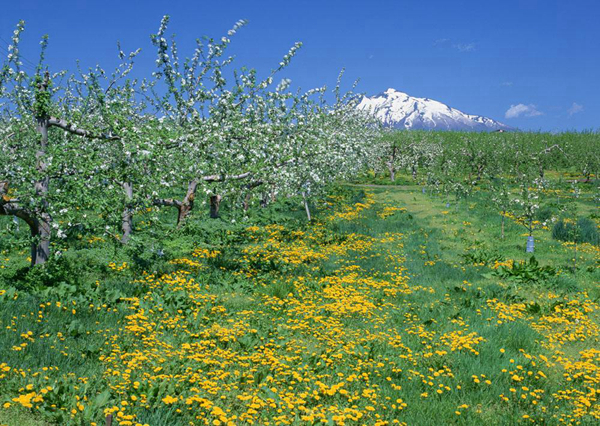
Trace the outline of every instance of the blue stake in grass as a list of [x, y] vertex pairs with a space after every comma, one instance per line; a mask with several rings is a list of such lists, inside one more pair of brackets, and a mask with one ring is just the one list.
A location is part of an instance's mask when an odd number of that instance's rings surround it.
[[426, 190], [424, 186], [422, 189], [422, 193], [425, 194], [426, 192]]
[[526, 252], [529, 253], [533, 253], [534, 251], [534, 237], [532, 236], [528, 236], [526, 248]]

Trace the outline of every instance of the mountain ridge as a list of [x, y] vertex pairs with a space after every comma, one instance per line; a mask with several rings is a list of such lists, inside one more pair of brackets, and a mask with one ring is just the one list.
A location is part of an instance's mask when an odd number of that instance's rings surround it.
[[363, 96], [357, 108], [373, 113], [384, 125], [398, 129], [442, 130], [475, 131], [495, 131], [502, 130], [507, 131], [516, 130], [505, 124], [487, 117], [479, 115], [468, 114], [433, 99], [413, 97], [405, 93], [391, 88], [372, 97]]

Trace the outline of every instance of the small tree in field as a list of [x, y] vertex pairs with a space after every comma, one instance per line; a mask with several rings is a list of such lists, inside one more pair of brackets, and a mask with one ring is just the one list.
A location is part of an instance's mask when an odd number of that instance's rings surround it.
[[521, 174], [516, 177], [520, 189], [518, 198], [513, 199], [513, 212], [519, 223], [521, 223], [528, 231], [528, 237], [527, 252], [534, 252], [534, 241], [533, 232], [535, 228], [534, 220], [539, 209], [539, 194], [544, 186], [544, 181], [538, 178], [532, 178], [531, 175]]
[[497, 210], [500, 214], [501, 218], [501, 238], [505, 239], [505, 223], [507, 214], [511, 211], [512, 205], [512, 199], [510, 189], [513, 184], [513, 179], [508, 174], [506, 168], [506, 161], [503, 150], [504, 145], [500, 143], [496, 149], [497, 155], [491, 158], [490, 167], [488, 167], [489, 187], [492, 201]]
[[[573, 261], [572, 268], [574, 274], [576, 272], [577, 264], [577, 246], [581, 238], [581, 231], [580, 224], [578, 220], [578, 205], [581, 194], [581, 191], [576, 182], [573, 182], [571, 191], [572, 195], [563, 206], [562, 217], [559, 223], [553, 228], [553, 236], [568, 240], [573, 243]], [[561, 228], [563, 228], [560, 232], [556, 232]], [[554, 235], [559, 233], [564, 235]]]
[[97, 185], [99, 165], [95, 152], [90, 142], [96, 140], [114, 140], [111, 129], [100, 122], [98, 112], [87, 107], [91, 94], [86, 89], [94, 80], [94, 71], [90, 72], [83, 81], [70, 77], [65, 80], [66, 72], [50, 73], [44, 66], [44, 57], [48, 39], [43, 37], [39, 64], [33, 72], [24, 71], [19, 48], [20, 38], [25, 25], [21, 21], [15, 30], [7, 59], [0, 73], [0, 100], [2, 107], [2, 126], [0, 133], [0, 215], [12, 215], [24, 221], [29, 226], [31, 237], [31, 264], [36, 265], [46, 262], [50, 256], [50, 243], [54, 237], [65, 237], [70, 227], [77, 223], [85, 222], [88, 218], [85, 212], [96, 201], [88, 197], [90, 189]]
[[505, 237], [505, 219], [507, 215], [511, 208], [512, 202], [510, 191], [508, 183], [503, 177], [497, 177], [492, 180], [491, 188], [492, 190], [492, 200], [494, 204], [500, 213], [501, 217], [501, 238], [504, 239]]

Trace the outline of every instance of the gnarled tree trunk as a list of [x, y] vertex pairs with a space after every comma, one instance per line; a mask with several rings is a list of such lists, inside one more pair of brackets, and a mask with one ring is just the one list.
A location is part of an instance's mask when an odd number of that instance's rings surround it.
[[193, 209], [196, 192], [198, 181], [194, 180], [189, 183], [187, 191], [185, 196], [183, 200], [169, 199], [155, 199], [152, 203], [156, 206], [169, 206], [177, 208], [178, 212], [177, 219], [177, 227], [179, 228], [185, 221], [187, 217], [192, 210]]
[[178, 211], [177, 226], [180, 227], [185, 221], [187, 217], [193, 208], [198, 181], [194, 180], [188, 184], [188, 188], [186, 194], [184, 198], [178, 207]]

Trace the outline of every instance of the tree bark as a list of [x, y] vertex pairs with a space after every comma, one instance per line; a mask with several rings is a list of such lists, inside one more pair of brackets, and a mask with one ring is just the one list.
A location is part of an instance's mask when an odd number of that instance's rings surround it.
[[177, 227], [179, 228], [185, 221], [187, 217], [193, 208], [198, 182], [197, 180], [192, 180], [188, 185], [188, 189], [184, 198], [180, 201], [172, 198], [168, 199], [157, 199], [153, 200], [153, 205], [158, 206], [168, 206], [177, 208], [178, 212], [177, 221]]
[[51, 224], [50, 216], [44, 213], [43, 213], [41, 219], [37, 221], [37, 229], [30, 228], [32, 236], [34, 240], [32, 243], [32, 259], [31, 264], [33, 266], [45, 263], [49, 259], [50, 255]]
[[478, 165], [477, 170], [477, 182], [479, 182], [481, 181], [483, 177], [484, 165]]
[[263, 208], [267, 207], [269, 203], [269, 195], [266, 191], [262, 193], [260, 202], [260, 206]]
[[223, 198], [219, 195], [211, 195], [210, 198], [210, 218], [214, 219], [219, 218], [219, 213], [220, 203], [222, 199]]
[[184, 204], [182, 203], [178, 208], [177, 224], [177, 228], [180, 228], [183, 223], [184, 223], [186, 219], [193, 207], [193, 204]]
[[185, 196], [181, 204], [178, 208], [177, 228], [179, 227], [186, 221], [187, 217], [193, 208], [198, 182], [197, 180], [193, 180], [188, 184], [188, 188]]
[[387, 166], [390, 173], [390, 176], [391, 182], [395, 182], [395, 165], [396, 153], [397, 149], [395, 145], [392, 149], [392, 151], [391, 156]]
[[49, 256], [51, 225], [50, 215], [43, 214], [38, 218], [35, 213], [22, 207], [14, 200], [4, 200], [0, 191], [0, 216], [12, 216], [23, 220], [29, 227], [32, 240], [30, 253], [31, 261], [31, 266], [42, 264], [48, 260]]
[[[47, 116], [37, 117], [37, 130], [40, 135], [40, 141], [38, 149], [36, 153], [37, 171], [41, 178], [34, 183], [35, 192], [40, 201], [39, 209], [39, 213], [34, 215], [34, 223], [30, 223], [30, 228], [32, 237], [31, 264], [33, 266], [45, 263], [50, 258], [51, 217], [48, 213], [48, 197], [50, 178], [46, 175], [47, 169], [47, 164], [45, 158], [47, 153], [49, 121]], [[43, 91], [47, 90], [48, 82], [48, 76], [40, 88]]]
[[305, 192], [302, 193], [303, 199], [303, 201], [305, 209], [307, 216], [308, 221], [310, 222], [311, 220], [311, 214], [307, 199], [306, 194]]
[[252, 198], [252, 193], [253, 192], [249, 191], [245, 194], [242, 204], [242, 205], [244, 212], [247, 212], [249, 209], [250, 202]]
[[133, 186], [131, 182], [125, 182], [122, 184], [125, 194], [126, 200], [126, 204], [123, 210], [122, 215], [122, 231], [121, 244], [127, 244], [130, 239], [133, 228], [133, 209], [132, 205], [133, 195]]
[[388, 163], [388, 168], [390, 175], [391, 182], [395, 182], [395, 169], [392, 163]]

